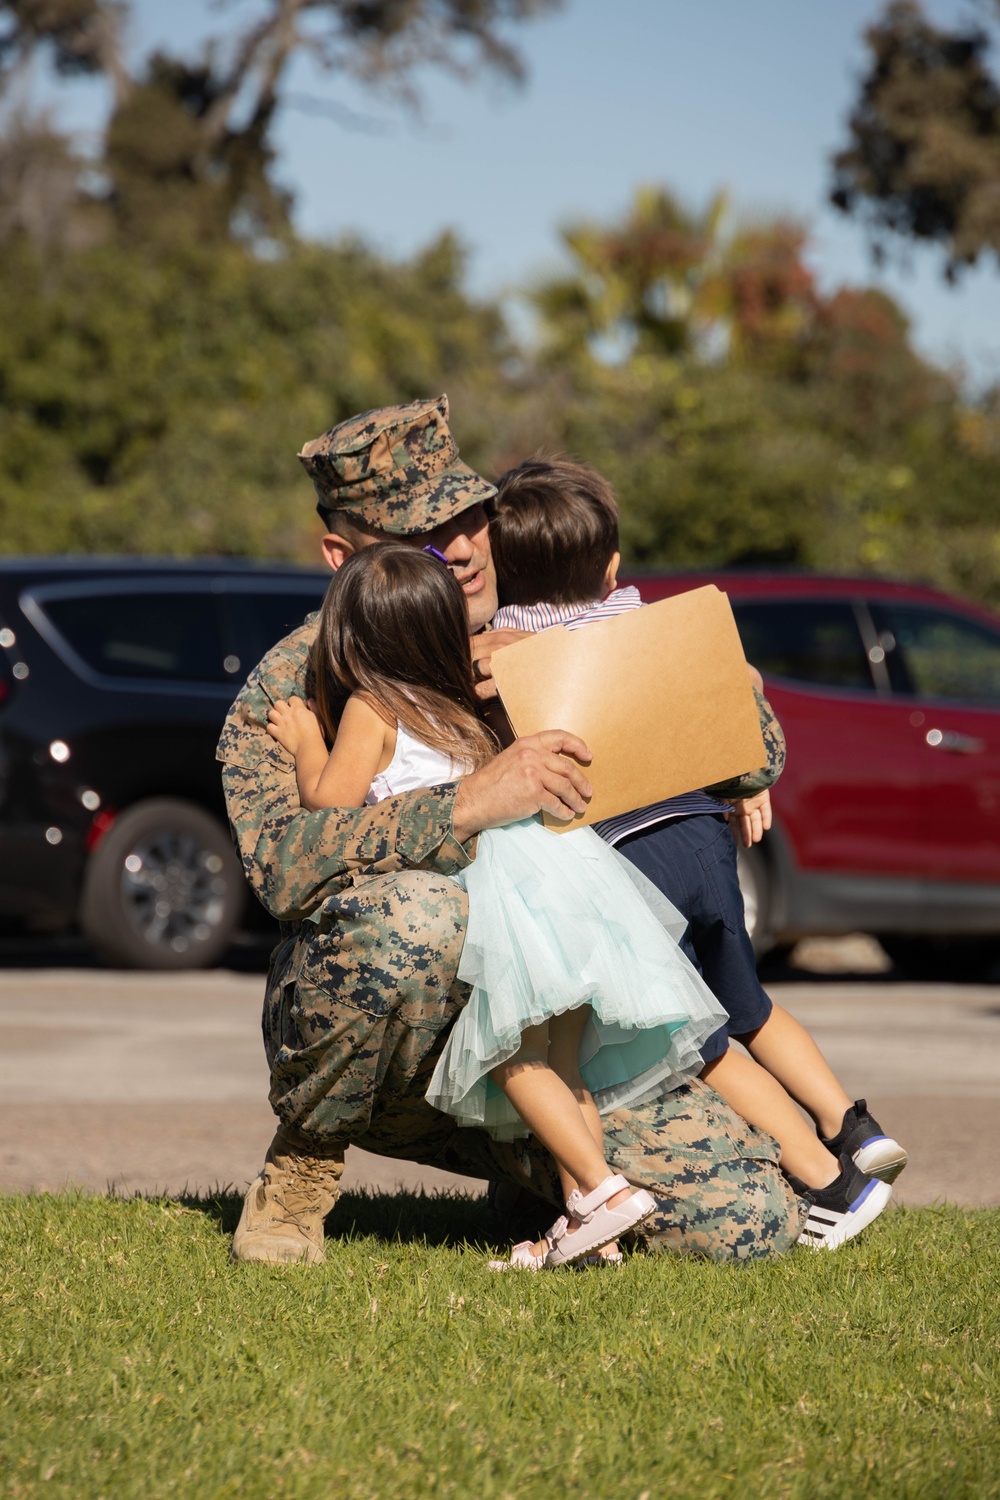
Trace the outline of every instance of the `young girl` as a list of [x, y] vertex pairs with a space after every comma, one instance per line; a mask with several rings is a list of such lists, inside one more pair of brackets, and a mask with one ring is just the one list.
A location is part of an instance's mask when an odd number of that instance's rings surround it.
[[[426, 1097], [463, 1124], [484, 1126], [500, 1139], [533, 1132], [552, 1154], [559, 1170], [568, 1209], [540, 1246], [520, 1245], [505, 1265], [556, 1266], [588, 1258], [653, 1212], [654, 1200], [611, 1170], [604, 1157], [600, 1112], [661, 1093], [699, 1070], [699, 1046], [720, 1023], [724, 1013], [675, 942], [685, 926], [677, 911], [588, 828], [558, 835], [534, 819], [479, 834], [475, 860], [458, 879], [469, 894], [469, 924], [458, 975], [473, 987], [437, 1065]], [[487, 763], [497, 746], [477, 715], [465, 603], [460, 587], [442, 561], [401, 543], [382, 543], [360, 550], [337, 572], [324, 601], [312, 663], [315, 713], [298, 698], [273, 706], [268, 731], [294, 755], [300, 799], [307, 808], [369, 804], [416, 787], [445, 784]]]

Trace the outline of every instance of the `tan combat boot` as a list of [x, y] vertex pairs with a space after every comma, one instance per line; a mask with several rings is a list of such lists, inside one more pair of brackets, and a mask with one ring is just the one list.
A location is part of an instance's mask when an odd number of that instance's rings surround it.
[[291, 1148], [279, 1130], [268, 1149], [263, 1170], [246, 1191], [240, 1220], [232, 1242], [231, 1255], [234, 1261], [321, 1263], [324, 1259], [324, 1220], [337, 1200], [344, 1163], [343, 1149], [321, 1157], [301, 1154]]

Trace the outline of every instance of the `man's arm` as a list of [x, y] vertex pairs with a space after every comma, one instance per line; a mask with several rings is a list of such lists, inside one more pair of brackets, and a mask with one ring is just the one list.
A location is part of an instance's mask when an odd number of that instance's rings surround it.
[[292, 757], [267, 734], [267, 712], [275, 700], [306, 696], [305, 667], [315, 628], [308, 624], [278, 645], [253, 672], [227, 718], [218, 750], [229, 816], [249, 882], [269, 913], [282, 920], [300, 920], [357, 875], [390, 874], [405, 868], [421, 868], [452, 875], [470, 862], [471, 851], [464, 846], [481, 830], [526, 818], [542, 808], [566, 819], [583, 810], [592, 789], [576, 761], [589, 761], [588, 749], [577, 737], [554, 731], [524, 739], [457, 784], [410, 792], [369, 807], [305, 811], [300, 807]]
[[455, 786], [412, 792], [368, 808], [307, 811], [300, 809], [293, 773], [276, 771], [263, 765], [254, 770], [223, 763], [223, 783], [230, 819], [248, 880], [264, 907], [279, 920], [300, 920], [357, 875], [393, 873], [406, 868], [425, 868], [451, 875], [469, 863], [469, 854], [452, 832]]
[[315, 629], [307, 624], [280, 643], [251, 675], [228, 716], [217, 751], [230, 820], [248, 880], [267, 911], [281, 920], [300, 919], [359, 874], [390, 873], [406, 868], [426, 868], [450, 875], [467, 865], [470, 856], [452, 831], [456, 787], [451, 786], [412, 792], [370, 807], [325, 809], [310, 813], [300, 807], [293, 758], [267, 734], [267, 713], [275, 701], [305, 695], [306, 662]]
[[753, 690], [767, 757], [766, 765], [760, 769], [705, 788], [706, 793], [722, 800], [742, 801], [753, 798], [766, 791], [776, 782], [784, 767], [786, 750], [784, 735], [773, 709], [755, 684]]

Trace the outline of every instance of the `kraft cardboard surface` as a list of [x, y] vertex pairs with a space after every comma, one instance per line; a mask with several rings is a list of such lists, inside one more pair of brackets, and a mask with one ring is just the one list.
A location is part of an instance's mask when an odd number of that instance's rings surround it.
[[493, 653], [491, 666], [502, 702], [519, 737], [558, 728], [580, 735], [594, 756], [587, 772], [595, 791], [586, 813], [566, 823], [545, 816], [546, 825], [558, 829], [578, 827], [760, 768], [767, 760], [744, 654], [728, 598], [712, 584], [573, 631], [559, 625]]

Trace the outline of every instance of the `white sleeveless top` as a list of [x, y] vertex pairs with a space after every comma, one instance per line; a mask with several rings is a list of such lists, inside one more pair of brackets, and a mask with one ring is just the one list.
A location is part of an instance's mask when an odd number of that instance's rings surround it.
[[395, 752], [389, 765], [375, 777], [365, 799], [366, 805], [373, 805], [388, 797], [401, 794], [408, 791], [454, 781], [470, 772], [470, 763], [455, 761], [447, 754], [424, 744], [412, 736], [401, 724], [397, 723], [397, 736]]

